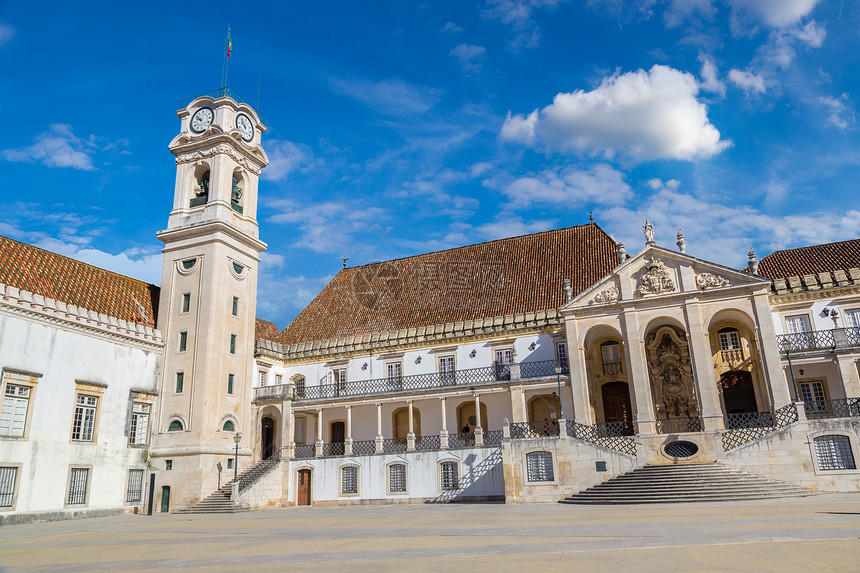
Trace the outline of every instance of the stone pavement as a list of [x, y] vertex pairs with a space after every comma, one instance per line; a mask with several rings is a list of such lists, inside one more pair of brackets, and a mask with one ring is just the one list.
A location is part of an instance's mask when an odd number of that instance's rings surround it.
[[140, 571], [173, 570], [242, 571], [251, 569], [294, 570], [434, 571], [501, 571], [556, 567], [577, 571], [801, 571], [860, 571], [860, 494], [833, 494], [811, 497], [743, 503], [600, 507], [553, 504], [508, 505], [496, 504], [386, 505], [279, 509], [229, 515], [124, 516], [0, 527], [0, 571], [12, 573], [20, 571]]

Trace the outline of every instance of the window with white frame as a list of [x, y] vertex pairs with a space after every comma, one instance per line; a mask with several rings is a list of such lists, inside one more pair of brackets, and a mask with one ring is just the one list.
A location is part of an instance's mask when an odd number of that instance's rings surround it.
[[389, 466], [389, 491], [392, 493], [404, 493], [407, 491], [406, 480], [406, 465], [404, 464], [396, 463]]
[[792, 334], [804, 333], [812, 331], [808, 315], [796, 315], [786, 317], [785, 321], [787, 333]]
[[853, 309], [845, 311], [845, 323], [847, 327], [856, 328], [860, 327], [860, 309]]
[[294, 378], [294, 392], [296, 397], [301, 398], [305, 397], [305, 389], [306, 385], [304, 376], [298, 376]]
[[345, 466], [341, 468], [341, 495], [358, 494], [358, 466]]
[[805, 381], [798, 384], [800, 388], [801, 398], [804, 402], [805, 408], [808, 412], [813, 412], [826, 411], [828, 406], [823, 381]]
[[445, 355], [438, 358], [439, 371], [442, 385], [452, 385], [456, 383], [455, 364], [455, 355]]
[[275, 377], [275, 385], [282, 385], [282, 375], [278, 374], [276, 374]]
[[539, 451], [526, 454], [527, 477], [527, 481], [532, 482], [540, 482], [553, 481], [554, 477], [552, 457], [551, 453], [547, 451]]
[[88, 481], [89, 473], [89, 468], [70, 468], [69, 486], [66, 501], [67, 505], [81, 505], [86, 504], [87, 500]]
[[128, 483], [126, 495], [126, 502], [131, 503], [138, 503], [142, 501], [143, 495], [143, 487], [144, 469], [130, 469], [128, 476]]
[[607, 341], [600, 345], [603, 374], [607, 375], [618, 374], [622, 373], [621, 347], [619, 343], [615, 341]]
[[510, 379], [510, 366], [513, 362], [513, 348], [497, 348], [494, 352], [494, 364], [496, 371], [496, 378], [500, 380], [506, 380]]
[[8, 467], [0, 466], [0, 508], [8, 508], [13, 506], [16, 482], [17, 472], [18, 468], [14, 466]]
[[720, 347], [721, 350], [731, 350], [740, 348], [740, 342], [739, 331], [734, 328], [725, 328], [718, 331]]
[[149, 404], [139, 403], [132, 403], [132, 412], [129, 431], [129, 444], [136, 445], [145, 445], [147, 442], [150, 411], [151, 408]]
[[557, 342], [556, 345], [556, 351], [558, 363], [563, 366], [568, 365], [568, 351], [566, 342]]
[[0, 435], [16, 437], [23, 437], [25, 432], [26, 422], [30, 399], [31, 387], [27, 386], [17, 385], [7, 383], [4, 394], [2, 409], [0, 413]]
[[398, 387], [402, 386], [402, 363], [398, 361], [394, 362], [390, 362], [386, 363], [386, 378], [387, 382], [390, 387]]
[[459, 464], [455, 461], [445, 461], [440, 464], [440, 486], [443, 491], [449, 491], [458, 490], [460, 485], [459, 480]]
[[336, 396], [346, 392], [347, 386], [347, 368], [336, 368], [331, 371], [331, 383], [335, 385], [335, 394]]
[[264, 388], [267, 384], [267, 372], [263, 370], [259, 371], [259, 386]]
[[79, 394], [77, 396], [73, 423], [72, 436], [72, 440], [79, 441], [93, 441], [98, 402], [98, 397], [89, 395]]
[[851, 470], [856, 469], [856, 466], [851, 446], [849, 437], [844, 435], [827, 435], [814, 438], [814, 447], [818, 463], [819, 470]]
[[306, 438], [306, 418], [301, 416], [296, 416], [294, 422], [294, 442], [297, 444], [305, 444]]

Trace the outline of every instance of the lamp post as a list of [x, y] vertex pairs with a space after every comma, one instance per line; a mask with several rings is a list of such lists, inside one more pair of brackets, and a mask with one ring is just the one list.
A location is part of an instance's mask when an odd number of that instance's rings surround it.
[[234, 483], [237, 479], [238, 469], [238, 450], [239, 444], [241, 440], [241, 434], [237, 432], [233, 437], [233, 440], [235, 444], [234, 470]]
[[560, 419], [565, 419], [563, 410], [560, 379], [560, 375], [562, 371], [562, 365], [557, 363], [554, 368], [557, 375], [558, 395]]
[[781, 344], [782, 349], [785, 353], [788, 363], [792, 384], [791, 383], [793, 400], [796, 402], [798, 400], [795, 376], [794, 375], [790, 357], [791, 343], [788, 339], [784, 339]]

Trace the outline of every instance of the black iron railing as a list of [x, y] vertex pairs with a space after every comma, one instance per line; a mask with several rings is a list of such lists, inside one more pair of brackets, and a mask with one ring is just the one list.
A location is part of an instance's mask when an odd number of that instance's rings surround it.
[[511, 439], [526, 439], [553, 436], [557, 436], [560, 434], [559, 425], [557, 420], [542, 420], [544, 421], [521, 422], [514, 422], [510, 424], [510, 433]]
[[402, 453], [407, 451], [407, 444], [405, 438], [388, 438], [383, 440], [383, 453]]
[[303, 459], [310, 458], [314, 457], [315, 453], [315, 446], [312, 444], [302, 444], [294, 446], [294, 450], [293, 457], [297, 459]]
[[846, 349], [860, 346], [860, 327], [849, 327], [835, 329], [785, 334], [777, 336], [778, 346], [781, 350], [786, 342], [790, 345], [790, 352], [825, 351], [833, 351], [839, 349]]
[[475, 443], [475, 438], [473, 433], [456, 433], [454, 434], [449, 434], [448, 440], [449, 448], [453, 448], [474, 447]]
[[602, 447], [629, 455], [636, 456], [636, 441], [631, 437], [623, 435], [607, 435], [605, 425], [587, 425], [576, 422], [572, 420], [567, 420], [566, 423], [567, 436], [589, 442]]
[[345, 455], [345, 442], [333, 442], [331, 443], [324, 443], [322, 446], [322, 456], [326, 457], [331, 456], [340, 456]]
[[368, 455], [376, 453], [376, 444], [375, 440], [361, 440], [359, 441], [354, 441], [352, 445], [352, 449], [353, 455]]
[[825, 400], [808, 400], [804, 402], [807, 418], [812, 419], [838, 418], [845, 417], [860, 417], [860, 398], [846, 398], [848, 399]]
[[633, 422], [625, 421], [617, 421], [615, 422], [605, 422], [594, 424], [594, 426], [602, 437], [619, 436], [630, 436], [635, 434], [635, 430]]
[[659, 434], [668, 434], [692, 432], [699, 432], [703, 430], [703, 423], [701, 417], [696, 416], [690, 417], [676, 417], [656, 420], [656, 432]]
[[281, 462], [281, 452], [279, 449], [270, 457], [256, 464], [238, 476], [238, 492], [241, 494], [266, 475], [276, 467]]
[[441, 449], [440, 435], [431, 435], [429, 436], [419, 436], [415, 438], [415, 450], [424, 451], [438, 450]]
[[798, 413], [795, 404], [790, 404], [774, 411], [754, 412], [733, 414], [729, 414], [724, 417], [726, 430], [722, 436], [722, 445], [725, 451], [730, 450], [777, 431], [798, 421]]
[[489, 430], [484, 432], [483, 437], [483, 446], [497, 446], [501, 445], [503, 434], [502, 430]]

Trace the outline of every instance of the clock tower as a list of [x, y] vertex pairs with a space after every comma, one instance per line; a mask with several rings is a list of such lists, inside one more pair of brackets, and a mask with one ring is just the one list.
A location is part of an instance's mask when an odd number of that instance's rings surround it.
[[266, 128], [253, 108], [228, 96], [221, 89], [216, 97], [200, 96], [176, 113], [181, 121], [180, 133], [169, 145], [177, 164], [174, 200], [166, 229], [156, 235], [164, 244], [164, 253], [158, 323], [165, 339], [159, 401], [159, 412], [150, 450], [152, 467], [159, 471], [156, 480], [162, 508], [180, 509], [207, 496], [233, 477], [234, 435], [240, 434], [238, 465], [240, 469], [251, 460], [251, 387], [254, 359], [255, 312], [259, 255], [267, 246], [260, 241], [256, 217], [259, 174], [269, 161], [259, 142]]

